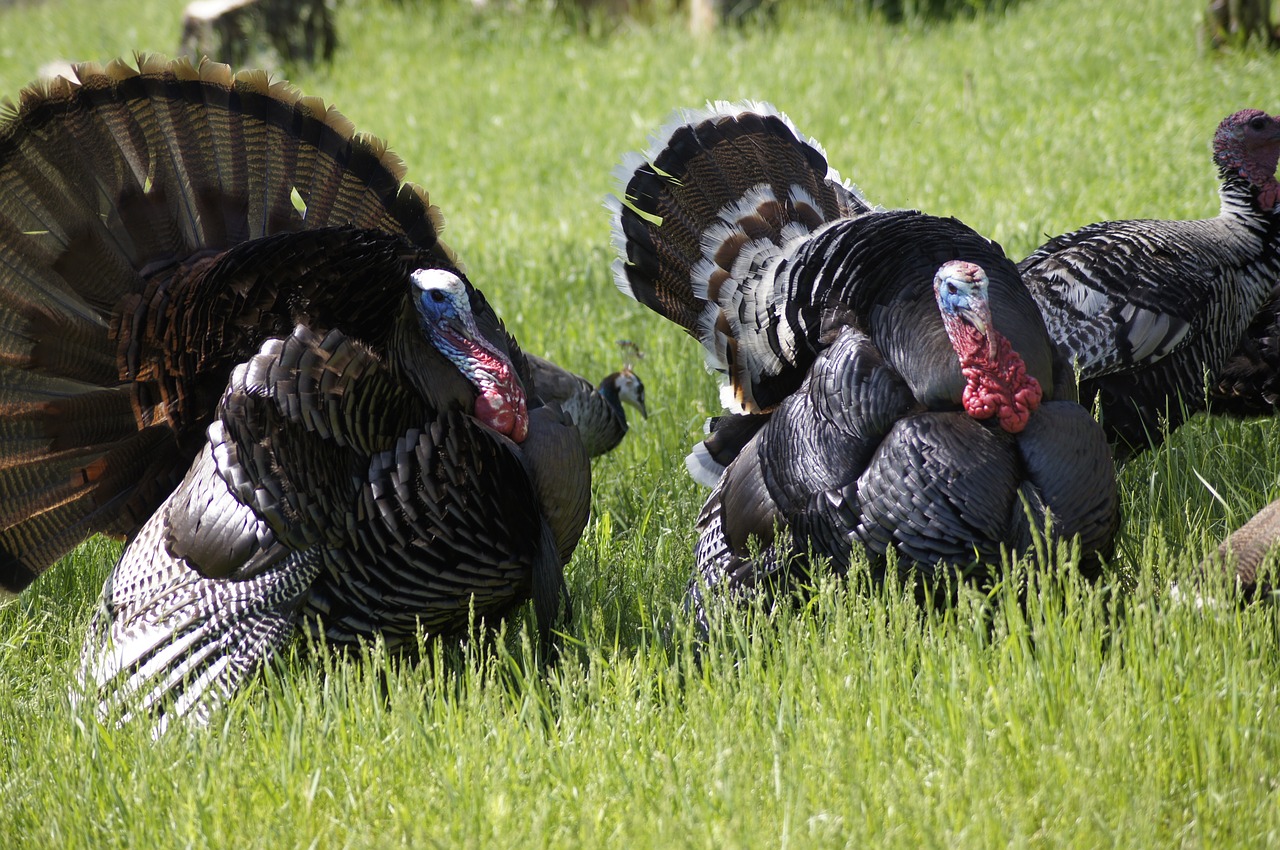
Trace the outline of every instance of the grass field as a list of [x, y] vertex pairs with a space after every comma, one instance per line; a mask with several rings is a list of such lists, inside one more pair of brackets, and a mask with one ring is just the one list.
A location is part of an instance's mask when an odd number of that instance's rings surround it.
[[[717, 99], [768, 99], [825, 146], [833, 164], [878, 203], [958, 216], [1021, 257], [1049, 234], [1110, 217], [1208, 217], [1218, 209], [1208, 141], [1219, 120], [1244, 105], [1279, 111], [1280, 58], [1252, 50], [1205, 56], [1194, 34], [1202, 0], [1022, 0], [998, 16], [895, 27], [817, 3], [780, 3], [773, 23], [696, 42], [673, 23], [580, 30], [541, 13], [476, 15], [462, 2], [350, 2], [340, 6], [341, 50], [331, 66], [294, 72], [292, 79], [392, 145], [448, 216], [447, 239], [525, 347], [596, 377], [618, 366], [617, 338], [638, 340], [652, 415], [595, 468], [593, 518], [568, 571], [577, 614], [565, 640], [571, 658], [544, 677], [530, 662], [521, 619], [495, 644], [427, 648], [424, 663], [401, 663], [372, 648], [363, 660], [285, 658], [207, 728], [150, 741], [142, 729], [107, 730], [67, 702], [86, 619], [117, 550], [95, 539], [0, 612], [0, 845], [80, 848], [197, 847], [1259, 847], [1280, 845], [1280, 663], [1275, 609], [1171, 605], [1167, 590], [1232, 528], [1280, 493], [1280, 443], [1275, 422], [1192, 421], [1163, 448], [1127, 465], [1121, 477], [1125, 516], [1117, 558], [1101, 587], [1035, 580], [1026, 608], [1012, 603], [1014, 581], [948, 611], [921, 613], [896, 589], [826, 581], [803, 611], [742, 613], [716, 634], [701, 666], [683, 649], [679, 604], [689, 570], [700, 493], [681, 463], [718, 396], [696, 344], [613, 289], [604, 195], [614, 188], [609, 171], [675, 108]], [[175, 49], [182, 3], [156, 0], [52, 0], [0, 6], [0, 91], [15, 95], [43, 62]], [[674, 616], [677, 641], [663, 639]]]

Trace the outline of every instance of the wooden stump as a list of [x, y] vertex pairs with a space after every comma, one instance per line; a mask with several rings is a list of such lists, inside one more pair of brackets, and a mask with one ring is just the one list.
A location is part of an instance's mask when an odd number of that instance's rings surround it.
[[332, 10], [327, 0], [196, 0], [187, 6], [184, 16], [181, 51], [197, 59], [203, 56], [235, 66], [310, 63], [331, 58], [337, 42]]
[[696, 35], [706, 35], [712, 32], [717, 28], [721, 15], [722, 0], [689, 0], [690, 16], [690, 29]]
[[1241, 45], [1255, 37], [1270, 49], [1275, 49], [1280, 41], [1271, 22], [1271, 0], [1210, 0], [1205, 14], [1204, 34], [1210, 46], [1217, 48], [1228, 44]]

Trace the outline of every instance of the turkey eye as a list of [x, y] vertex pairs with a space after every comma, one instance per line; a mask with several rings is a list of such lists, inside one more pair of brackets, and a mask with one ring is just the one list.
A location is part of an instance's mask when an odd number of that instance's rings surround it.
[[948, 294], [954, 295], [958, 293], [957, 287], [953, 284], [949, 283], [947, 287]]
[[429, 293], [432, 300], [439, 303], [446, 301], [444, 293], [438, 290], [434, 290]]
[[1249, 126], [1256, 131], [1261, 131], [1265, 129], [1267, 121], [1265, 117], [1259, 116], [1254, 118], [1249, 122]]

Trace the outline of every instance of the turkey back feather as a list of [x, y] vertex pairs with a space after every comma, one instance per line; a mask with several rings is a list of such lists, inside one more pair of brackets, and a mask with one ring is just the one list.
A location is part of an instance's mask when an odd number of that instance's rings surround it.
[[[233, 365], [253, 354], [266, 336], [287, 334], [299, 318], [347, 329], [374, 346], [386, 340], [394, 311], [370, 282], [390, 268], [454, 266], [453, 253], [437, 238], [442, 219], [423, 189], [402, 181], [403, 165], [377, 138], [357, 134], [341, 114], [258, 71], [233, 74], [227, 66], [138, 56], [136, 69], [124, 61], [76, 67], [76, 81], [59, 78], [30, 86], [0, 119], [0, 403], [0, 585], [17, 592], [84, 537], [98, 531], [131, 536], [181, 479], [203, 439], [203, 432]], [[476, 293], [476, 316], [496, 328], [498, 322]]]

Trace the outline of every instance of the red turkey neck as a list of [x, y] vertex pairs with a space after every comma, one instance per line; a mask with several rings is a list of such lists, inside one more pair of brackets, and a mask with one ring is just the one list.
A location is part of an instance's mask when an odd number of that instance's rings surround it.
[[1007, 339], [992, 327], [985, 334], [959, 318], [945, 318], [944, 322], [966, 380], [962, 398], [964, 409], [973, 418], [981, 420], [997, 417], [1000, 427], [1011, 433], [1019, 433], [1025, 428], [1031, 413], [1038, 407], [1042, 397], [1042, 390], [1038, 380], [1027, 374], [1025, 362]]
[[474, 409], [476, 417], [489, 427], [519, 443], [527, 437], [529, 420], [524, 391], [515, 375], [510, 362], [494, 353], [483, 359], [484, 350], [477, 346], [474, 355], [480, 367], [470, 377], [478, 391]]
[[453, 325], [446, 325], [436, 328], [436, 345], [457, 367], [477, 391], [474, 407], [474, 416], [487, 426], [519, 443], [527, 437], [529, 423], [526, 396], [512, 364], [507, 357], [486, 341], [476, 331], [473, 335], [457, 332]]

